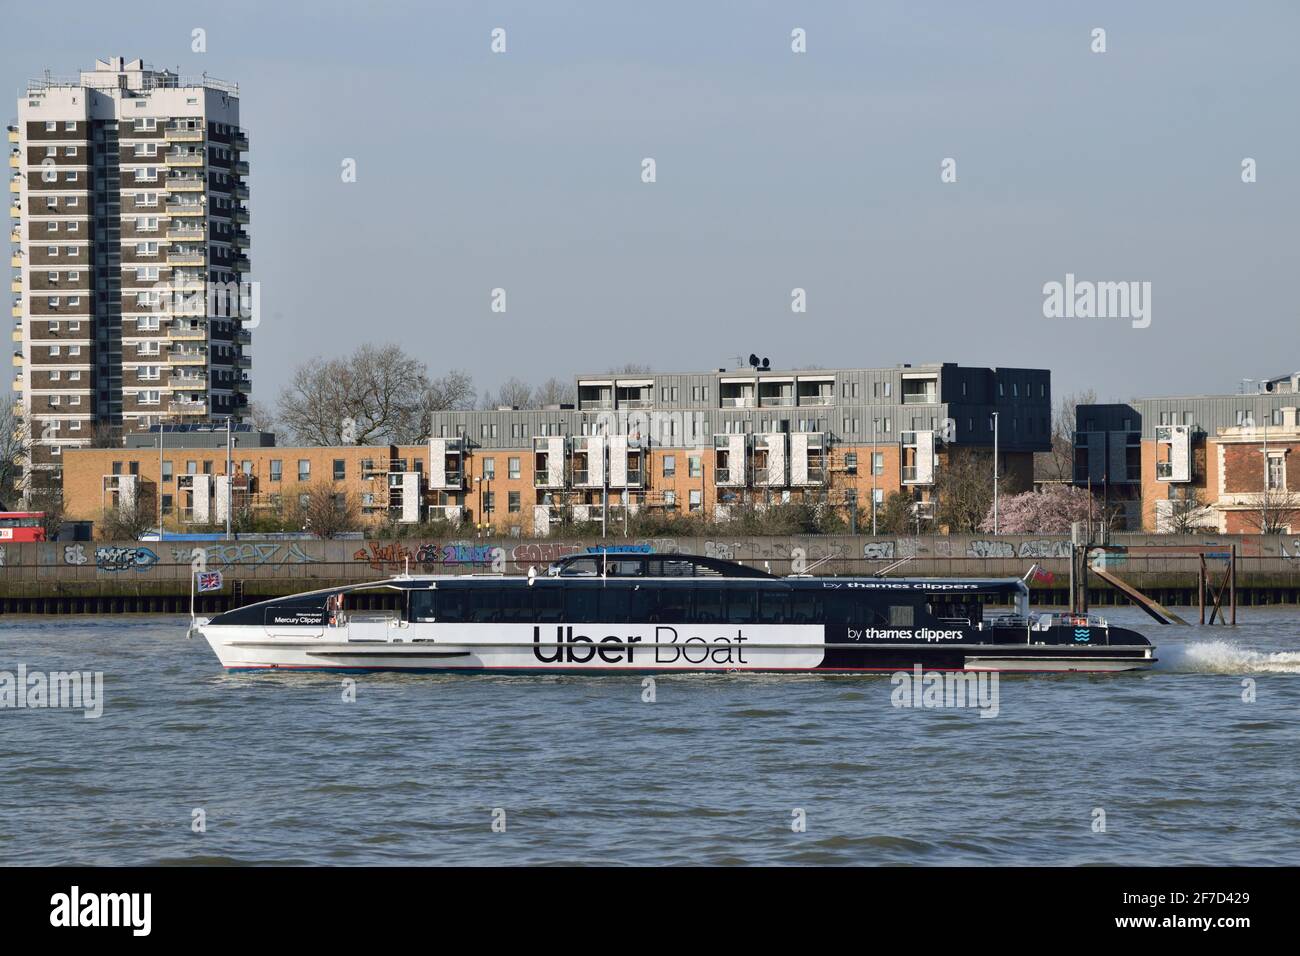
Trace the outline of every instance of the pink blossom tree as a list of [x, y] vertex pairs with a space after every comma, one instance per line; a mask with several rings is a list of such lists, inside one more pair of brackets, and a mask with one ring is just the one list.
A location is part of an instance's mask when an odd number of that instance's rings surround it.
[[[1084, 489], [1062, 484], [1051, 484], [1042, 491], [1032, 491], [1000, 498], [998, 532], [1005, 534], [1037, 534], [1041, 533], [1068, 534], [1074, 521], [1087, 521], [1089, 516], [1090, 494]], [[979, 527], [981, 531], [993, 531], [992, 509]]]

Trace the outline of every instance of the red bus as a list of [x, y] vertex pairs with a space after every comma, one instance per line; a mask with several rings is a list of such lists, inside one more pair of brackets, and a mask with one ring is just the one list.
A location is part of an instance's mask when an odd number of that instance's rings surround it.
[[0, 512], [0, 542], [42, 542], [46, 540], [43, 522], [45, 516], [44, 512]]

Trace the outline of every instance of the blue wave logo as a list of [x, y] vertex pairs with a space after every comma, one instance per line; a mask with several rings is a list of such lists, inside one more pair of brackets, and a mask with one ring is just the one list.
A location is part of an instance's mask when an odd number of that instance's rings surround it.
[[1090, 628], [1086, 627], [1075, 627], [1073, 636], [1076, 643], [1088, 643], [1090, 640]]

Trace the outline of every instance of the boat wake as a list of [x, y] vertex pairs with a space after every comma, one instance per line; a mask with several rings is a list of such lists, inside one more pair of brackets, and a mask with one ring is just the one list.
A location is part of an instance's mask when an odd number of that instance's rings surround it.
[[1228, 640], [1193, 641], [1182, 645], [1162, 645], [1157, 652], [1160, 659], [1157, 669], [1177, 673], [1231, 674], [1284, 673], [1300, 673], [1300, 652], [1293, 651], [1275, 652], [1255, 651]]

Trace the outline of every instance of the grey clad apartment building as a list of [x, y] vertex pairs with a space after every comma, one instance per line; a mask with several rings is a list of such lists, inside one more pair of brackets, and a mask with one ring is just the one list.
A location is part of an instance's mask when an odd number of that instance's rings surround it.
[[428, 465], [423, 478], [429, 513], [500, 525], [519, 533], [543, 533], [569, 509], [577, 520], [593, 520], [602, 506], [617, 520], [623, 509], [658, 508], [724, 518], [734, 506], [808, 500], [865, 511], [896, 490], [911, 495], [922, 518], [932, 514], [935, 484], [947, 462], [967, 448], [992, 449], [996, 412], [1003, 473], [1009, 487], [1031, 487], [1033, 453], [1050, 448], [1051, 417], [1050, 373], [1046, 370], [967, 367], [944, 363], [872, 369], [782, 369], [751, 367], [692, 373], [597, 373], [576, 376], [576, 404], [541, 408], [435, 412]]

